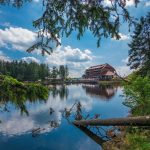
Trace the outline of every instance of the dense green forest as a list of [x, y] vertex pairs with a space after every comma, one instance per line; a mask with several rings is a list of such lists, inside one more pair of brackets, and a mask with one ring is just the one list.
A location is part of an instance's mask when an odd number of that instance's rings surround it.
[[60, 68], [58, 68], [54, 66], [51, 70], [48, 65], [44, 64], [39, 64], [35, 62], [32, 62], [28, 63], [24, 61], [14, 61], [10, 62], [0, 61], [0, 74], [12, 76], [13, 77], [20, 81], [32, 81], [43, 80], [48, 77], [53, 78], [58, 78], [56, 77], [62, 78], [66, 78], [69, 74], [68, 67], [62, 65], [58, 67]]

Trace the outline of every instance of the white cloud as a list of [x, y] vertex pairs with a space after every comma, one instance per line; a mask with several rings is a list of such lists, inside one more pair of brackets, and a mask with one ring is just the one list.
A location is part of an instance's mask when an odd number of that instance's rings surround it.
[[[128, 7], [133, 6], [135, 5], [135, 0], [126, 0], [126, 7], [130, 6]], [[113, 3], [117, 0], [104, 0], [104, 4], [107, 6], [111, 6], [111, 3]], [[122, 2], [123, 2], [123, 1], [122, 0]]]
[[135, 0], [126, 0], [126, 6], [134, 6], [135, 4]]
[[12, 60], [1, 51], [0, 52], [0, 60], [5, 61], [10, 61]]
[[126, 58], [121, 61], [126, 64], [128, 63], [129, 59], [129, 57]]
[[146, 7], [150, 6], [150, 1], [147, 1], [146, 3], [145, 1], [145, 5]]
[[32, 0], [37, 3], [40, 1], [38, 0]]
[[40, 62], [37, 58], [33, 57], [23, 57], [21, 60], [28, 62], [28, 63], [33, 62], [40, 63]]
[[91, 64], [94, 57], [92, 54], [93, 53], [89, 50], [88, 49], [84, 50], [83, 51], [78, 48], [72, 48], [69, 46], [63, 47], [65, 46], [61, 46], [57, 48], [56, 49], [52, 54], [53, 55], [47, 55], [45, 61], [45, 63], [49, 64], [50, 67], [55, 66], [64, 65], [68, 65], [71, 75], [76, 76], [81, 76], [85, 69], [87, 67]]
[[132, 74], [132, 69], [131, 71], [130, 67], [126, 66], [120, 66], [116, 67], [117, 74], [120, 76], [124, 77], [130, 74], [131, 72]]
[[25, 50], [31, 46], [36, 40], [37, 38], [37, 34], [27, 29], [26, 29], [19, 27], [10, 27], [8, 28], [3, 29], [5, 30], [1, 29], [0, 30], [0, 46], [3, 47], [12, 48], [18, 50]]
[[8, 22], [3, 22], [5, 23], [0, 23], [0, 25], [6, 27], [10, 27], [12, 25]]
[[[117, 41], [129, 40], [131, 38], [129, 36], [121, 33], [119, 33], [120, 39]], [[112, 38], [112, 40], [118, 40], [116, 38]]]

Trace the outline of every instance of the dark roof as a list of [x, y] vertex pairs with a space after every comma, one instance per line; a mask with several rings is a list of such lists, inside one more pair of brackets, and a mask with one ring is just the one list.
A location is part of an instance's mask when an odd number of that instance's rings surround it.
[[112, 66], [106, 63], [104, 64], [93, 66], [92, 66], [86, 70], [97, 69], [97, 68], [101, 69], [106, 68], [104, 67], [108, 66], [113, 69], [115, 70]]

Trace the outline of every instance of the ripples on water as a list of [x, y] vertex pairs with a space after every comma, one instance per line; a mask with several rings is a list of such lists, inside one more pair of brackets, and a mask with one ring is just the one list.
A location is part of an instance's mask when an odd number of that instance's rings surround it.
[[[120, 87], [108, 85], [109, 86], [89, 85], [83, 85], [79, 84], [81, 85], [55, 86], [51, 87], [49, 97], [47, 101], [37, 100], [32, 102], [28, 100], [25, 101], [25, 106], [28, 113], [21, 113], [21, 108], [16, 102], [15, 104], [11, 101], [7, 99], [7, 103], [1, 96], [0, 111], [1, 109], [0, 118], [1, 121], [0, 126], [0, 149], [5, 150], [13, 149], [14, 150], [27, 150], [25, 149], [38, 150], [75, 150], [77, 149], [82, 150], [95, 150], [100, 149], [101, 141], [101, 137], [100, 139], [96, 137], [98, 134], [92, 134], [89, 130], [85, 129], [81, 130], [71, 124], [73, 120], [81, 115], [80, 117], [89, 118], [98, 117], [103, 118], [122, 117], [127, 116], [129, 109], [122, 104], [123, 100], [121, 96], [122, 92], [122, 88]], [[94, 131], [97, 133], [99, 131], [97, 129], [91, 129]]]

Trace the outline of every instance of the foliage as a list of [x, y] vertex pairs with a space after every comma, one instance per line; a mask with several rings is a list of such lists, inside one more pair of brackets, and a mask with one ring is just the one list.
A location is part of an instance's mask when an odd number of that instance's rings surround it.
[[49, 76], [49, 68], [48, 66], [44, 64], [40, 64], [33, 62], [28, 63], [24, 61], [14, 61], [10, 62], [0, 61], [0, 73], [5, 75], [9, 75], [21, 81], [35, 81], [41, 79], [43, 80], [44, 78]]
[[[3, 110], [6, 111], [8, 111], [7, 107], [7, 103], [10, 102], [14, 104], [17, 108], [20, 108], [21, 112], [22, 113], [26, 113], [28, 116], [28, 112], [25, 105], [27, 100], [31, 101], [32, 102], [39, 100], [43, 100], [45, 101], [48, 97], [48, 89], [45, 87], [39, 84], [28, 83], [24, 83], [20, 82], [13, 78], [8, 76], [0, 75], [0, 105], [1, 103], [4, 107]], [[2, 107], [1, 105], [0, 108]]]
[[132, 128], [128, 133], [126, 136], [127, 145], [129, 145], [131, 146], [128, 146], [128, 150], [133, 150], [133, 149], [137, 150], [135, 149], [142, 150], [146, 150], [150, 149], [150, 141], [149, 143], [150, 137], [150, 131], [145, 129], [145, 130], [138, 128]]
[[[42, 51], [43, 56], [45, 52], [49, 54], [52, 52], [53, 48], [51, 45], [55, 42], [57, 46], [61, 44], [59, 39], [65, 35], [67, 38], [73, 31], [77, 31], [77, 39], [80, 39], [84, 34], [87, 29], [97, 38], [97, 46], [100, 47], [100, 41], [102, 37], [114, 37], [118, 40], [120, 38], [119, 33], [119, 27], [123, 17], [123, 22], [128, 22], [129, 26], [133, 23], [133, 19], [130, 15], [126, 7], [127, 0], [115, 0], [111, 1], [110, 6], [105, 4], [104, 0], [48, 0], [43, 0], [44, 13], [42, 14], [40, 18], [33, 22], [33, 26], [39, 30], [38, 35], [39, 39], [37, 43], [36, 43], [26, 51], [31, 52], [35, 49], [40, 48]], [[31, 1], [29, 0], [0, 0], [0, 4], [9, 4], [18, 7], [22, 6], [23, 2]], [[139, 1], [140, 0], [135, 0], [135, 7]]]
[[60, 65], [59, 70], [60, 77], [63, 79], [66, 79], [69, 74], [68, 69], [68, 67], [63, 65]]
[[139, 23], [136, 24], [135, 30], [132, 36], [132, 40], [129, 45], [130, 48], [129, 53], [129, 65], [131, 69], [140, 69], [141, 74], [144, 75], [150, 75], [150, 42], [150, 11], [147, 16], [145, 18], [143, 17], [141, 18]]
[[55, 79], [56, 77], [57, 79], [58, 74], [58, 70], [54, 65], [51, 73], [51, 77]]
[[137, 76], [135, 73], [130, 79], [129, 83], [125, 85], [124, 92], [126, 100], [125, 100], [124, 104], [132, 108], [132, 114], [135, 115], [149, 115], [150, 113], [150, 108], [149, 110], [150, 106], [150, 79], [147, 77], [145, 77]]

